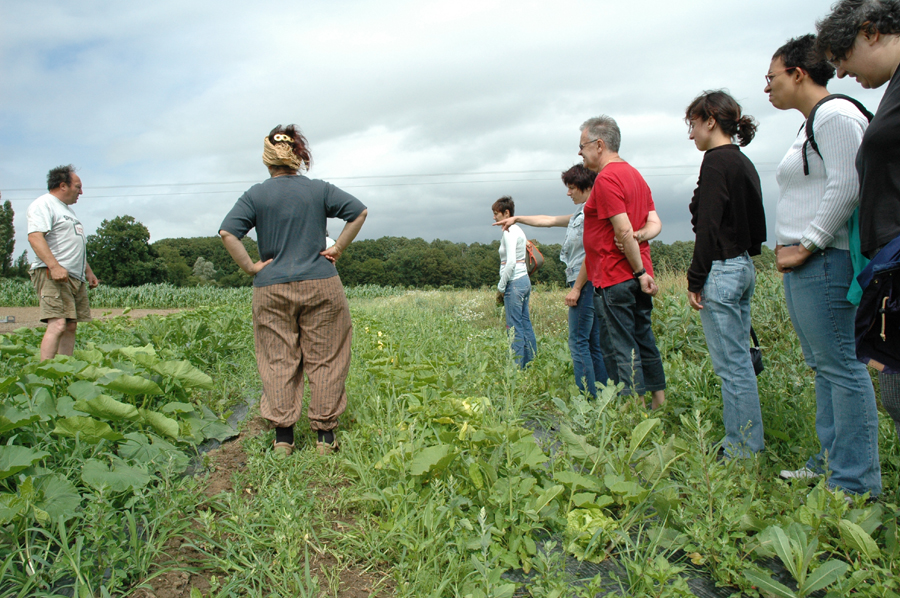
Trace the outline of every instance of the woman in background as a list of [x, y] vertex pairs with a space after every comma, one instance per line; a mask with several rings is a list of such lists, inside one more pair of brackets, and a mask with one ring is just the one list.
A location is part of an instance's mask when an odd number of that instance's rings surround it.
[[744, 147], [753, 139], [757, 126], [751, 117], [742, 115], [741, 106], [725, 91], [709, 91], [695, 98], [685, 111], [685, 121], [689, 127], [689, 137], [704, 155], [697, 187], [690, 205], [693, 227], [696, 237], [693, 258], [687, 274], [689, 305], [699, 311], [714, 371], [721, 379], [725, 436], [722, 449], [727, 458], [750, 456], [764, 449], [763, 428], [756, 378], [749, 351], [751, 319], [750, 304], [755, 286], [755, 269], [751, 256], [761, 254], [761, 244], [766, 240], [766, 227], [759, 176], [753, 164], [734, 143], [735, 136]]
[[[503, 231], [499, 250], [500, 260], [500, 280], [497, 287], [504, 304], [507, 329], [514, 328], [512, 347], [517, 365], [522, 368], [532, 361], [536, 352], [536, 340], [530, 320], [529, 311], [529, 304], [531, 285], [526, 266], [526, 246], [527, 240], [521, 228], [515, 224]], [[492, 208], [495, 223], [514, 216], [515, 206], [511, 197], [505, 195], [493, 203]]]

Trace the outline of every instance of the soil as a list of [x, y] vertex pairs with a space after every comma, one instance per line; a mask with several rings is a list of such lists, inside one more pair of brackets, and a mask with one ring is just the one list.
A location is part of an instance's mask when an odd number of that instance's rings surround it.
[[[0, 333], [10, 332], [23, 327], [34, 328], [47, 325], [39, 320], [39, 307], [0, 307]], [[123, 315], [124, 308], [92, 308], [92, 315], [95, 320], [104, 320]], [[151, 314], [158, 315], [165, 315], [179, 312], [179, 309], [133, 309], [126, 315], [130, 318], [140, 318]], [[15, 318], [15, 322], [2, 322], [11, 316]]]
[[[204, 594], [211, 588], [209, 578], [218, 572], [206, 569], [202, 554], [190, 546], [194, 538], [188, 533], [186, 536], [173, 538], [166, 542], [164, 554], [156, 560], [158, 565], [165, 572], [143, 583], [150, 588], [140, 588], [131, 594], [131, 598], [190, 598], [192, 589], [198, 590]], [[225, 492], [240, 491], [232, 486], [233, 475], [246, 466], [246, 455], [243, 449], [243, 441], [270, 429], [268, 421], [258, 416], [247, 422], [237, 439], [225, 443], [219, 448], [207, 454], [212, 464], [203, 491], [206, 496], [211, 498]], [[349, 598], [388, 597], [394, 595], [394, 582], [388, 578], [353, 565], [344, 565], [338, 574], [339, 584], [337, 596]], [[318, 578], [320, 587], [328, 587], [327, 577], [322, 573], [342, 566], [334, 556], [328, 553], [314, 554], [310, 555], [310, 569]], [[355, 523], [331, 511], [329, 524], [335, 529], [342, 530], [355, 527]], [[253, 495], [241, 495], [249, 500]]]

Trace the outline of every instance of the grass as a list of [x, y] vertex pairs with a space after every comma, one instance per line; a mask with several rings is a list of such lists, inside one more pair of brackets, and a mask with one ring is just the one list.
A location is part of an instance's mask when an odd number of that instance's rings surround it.
[[[314, 455], [312, 434], [298, 425], [300, 451], [283, 461], [270, 453], [271, 431], [244, 442], [246, 465], [233, 479], [234, 491], [206, 500], [190, 482], [161, 482], [147, 511], [136, 516], [158, 521], [155, 538], [129, 575], [93, 585], [118, 596], [153, 570], [153, 548], [192, 525], [191, 541], [210, 584], [195, 596], [338, 596], [347, 571], [364, 573], [379, 596], [510, 596], [517, 587], [501, 574], [521, 566], [529, 571], [532, 596], [588, 595], [611, 582], [606, 577], [571, 583], [558, 559], [540, 549], [541, 540], [551, 536], [568, 552], [590, 560], [618, 558], [622, 572], [615, 582], [625, 595], [690, 596], [679, 574], [700, 569], [718, 582], [758, 596], [759, 557], [774, 555], [776, 529], [792, 539], [802, 527], [804, 545], [787, 543], [785, 559], [817, 542], [809, 566], [837, 595], [890, 596], [898, 593], [900, 448], [889, 417], [882, 417], [880, 433], [884, 494], [876, 505], [851, 507], [819, 485], [777, 480], [778, 469], [799, 467], [817, 448], [813, 382], [790, 324], [777, 274], [758, 274], [753, 321], [763, 347], [766, 369], [759, 381], [768, 450], [755, 459], [722, 463], [715, 459], [715, 446], [723, 434], [718, 380], [712, 372], [698, 317], [688, 306], [682, 277], [662, 276], [653, 319], [668, 378], [667, 405], [652, 414], [606, 390], [598, 402], [586, 402], [575, 387], [567, 342], [567, 314], [562, 289], [534, 287], [530, 312], [539, 344], [537, 358], [525, 373], [516, 370], [509, 354], [502, 313], [490, 291], [411, 291], [374, 289], [353, 295], [354, 357], [348, 384], [349, 409], [342, 419], [339, 457], [325, 459]], [[206, 308], [197, 315], [147, 319], [136, 325], [120, 319], [79, 329], [79, 341], [147, 343], [183, 355], [212, 375], [217, 387], [194, 398], [223, 410], [230, 400], [258, 393], [246, 299], [225, 308]], [[55, 544], [79, 548], [86, 554], [116, 537], [111, 527], [96, 532], [86, 527]], [[536, 423], [557, 428], [555, 447], [539, 445], [528, 428]], [[103, 579], [95, 565], [78, 567], [76, 554], [59, 568]], [[831, 580], [820, 567], [831, 558], [847, 565], [846, 571]], [[61, 531], [36, 524], [34, 537]], [[102, 521], [102, 513], [85, 509], [82, 516]]]

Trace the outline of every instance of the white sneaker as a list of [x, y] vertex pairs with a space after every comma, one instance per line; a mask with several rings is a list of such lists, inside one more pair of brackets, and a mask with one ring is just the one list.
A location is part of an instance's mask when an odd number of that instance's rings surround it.
[[815, 479], [822, 475], [805, 467], [797, 470], [781, 470], [780, 477], [787, 480], [794, 479]]

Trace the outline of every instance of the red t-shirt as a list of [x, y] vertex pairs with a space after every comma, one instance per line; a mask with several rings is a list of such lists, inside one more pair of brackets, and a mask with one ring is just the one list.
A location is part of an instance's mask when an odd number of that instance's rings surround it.
[[[596, 286], [604, 288], [633, 279], [633, 270], [625, 256], [615, 245], [615, 231], [609, 218], [626, 212], [635, 232], [646, 224], [649, 212], [655, 209], [649, 187], [638, 171], [627, 162], [611, 162], [604, 167], [595, 180], [591, 194], [584, 207], [584, 225], [583, 240], [585, 251], [585, 262], [589, 279]], [[640, 244], [643, 266], [652, 277], [653, 274], [649, 243], [645, 241]]]

